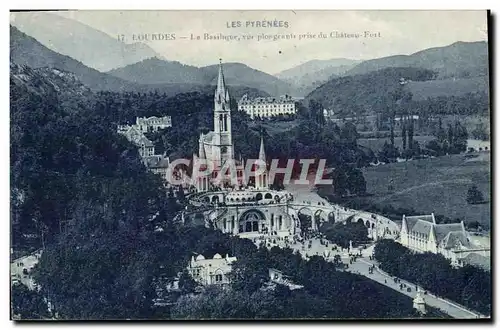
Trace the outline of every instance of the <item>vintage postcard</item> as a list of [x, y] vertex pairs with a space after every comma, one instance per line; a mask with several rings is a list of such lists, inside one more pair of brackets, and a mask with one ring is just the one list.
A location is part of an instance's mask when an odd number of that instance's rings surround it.
[[11, 320], [352, 320], [475, 319], [484, 321], [492, 319], [491, 234], [492, 223], [488, 11], [166, 11], [27, 11], [10, 13], [10, 126]]

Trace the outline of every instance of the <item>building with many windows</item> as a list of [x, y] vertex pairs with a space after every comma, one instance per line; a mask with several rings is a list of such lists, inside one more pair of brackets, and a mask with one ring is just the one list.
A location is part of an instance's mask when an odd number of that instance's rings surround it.
[[203, 285], [212, 285], [214, 284], [221, 285], [230, 283], [230, 279], [229, 275], [232, 269], [232, 263], [236, 261], [237, 257], [229, 257], [227, 254], [224, 258], [219, 254], [215, 254], [212, 259], [207, 259], [201, 254], [196, 257], [192, 256], [188, 266], [188, 271], [195, 281]]
[[490, 254], [490, 249], [488, 248], [477, 246], [472, 242], [469, 234], [466, 230], [463, 222], [457, 223], [437, 224], [435, 220], [434, 213], [430, 215], [408, 216], [403, 216], [400, 235], [400, 243], [405, 246], [414, 251], [423, 253], [428, 252], [442, 255], [448, 259], [455, 265], [462, 265], [465, 258], [472, 253], [481, 255], [487, 258]]
[[262, 118], [267, 118], [280, 115], [295, 115], [297, 110], [296, 109], [295, 100], [291, 96], [287, 95], [279, 97], [261, 97], [250, 99], [246, 93], [238, 102], [238, 111], [244, 111], [253, 119], [257, 117]]
[[136, 117], [136, 123], [133, 125], [118, 125], [118, 132], [123, 133], [131, 127], [135, 128], [138, 131], [144, 133], [151, 132], [155, 132], [160, 129], [164, 129], [172, 126], [171, 116], [167, 116], [159, 117], [154, 116], [150, 117]]
[[131, 142], [138, 147], [139, 154], [143, 158], [153, 156], [155, 152], [154, 143], [148, 139], [143, 133], [134, 126], [127, 126], [127, 128], [121, 127], [118, 128], [118, 132], [123, 135]]

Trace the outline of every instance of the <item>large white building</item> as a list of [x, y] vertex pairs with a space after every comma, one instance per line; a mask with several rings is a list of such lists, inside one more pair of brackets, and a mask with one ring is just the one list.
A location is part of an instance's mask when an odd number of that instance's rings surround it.
[[155, 132], [160, 129], [164, 129], [172, 126], [171, 116], [167, 116], [159, 117], [154, 116], [150, 117], [136, 117], [136, 123], [133, 125], [118, 125], [118, 131], [122, 133], [126, 131], [131, 127], [133, 127], [140, 132], [144, 133], [151, 132]]
[[221, 285], [230, 283], [230, 279], [229, 275], [232, 269], [232, 263], [236, 261], [237, 257], [229, 257], [228, 255], [224, 258], [219, 254], [215, 254], [212, 259], [207, 259], [201, 254], [196, 257], [192, 256], [188, 266], [188, 271], [195, 281], [203, 285], [211, 285], [216, 284]]
[[246, 93], [238, 102], [238, 107], [239, 111], [244, 111], [253, 119], [257, 117], [262, 118], [267, 118], [280, 115], [292, 115], [296, 114], [296, 108], [295, 101], [292, 97], [287, 95], [276, 98], [277, 97], [261, 97], [250, 99]]
[[466, 230], [463, 221], [459, 223], [441, 224], [437, 224], [435, 220], [434, 214], [429, 215], [409, 216], [403, 216], [400, 235], [400, 243], [412, 250], [423, 253], [428, 252], [439, 254], [450, 260], [453, 265], [463, 265], [467, 257], [471, 254], [476, 254], [485, 257], [490, 257], [490, 249], [488, 248], [477, 246], [472, 242], [469, 234]]

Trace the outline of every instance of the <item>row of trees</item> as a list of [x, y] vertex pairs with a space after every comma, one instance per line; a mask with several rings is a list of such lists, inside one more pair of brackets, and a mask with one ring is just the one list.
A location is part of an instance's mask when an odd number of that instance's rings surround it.
[[457, 268], [452, 267], [449, 261], [441, 255], [431, 253], [417, 254], [398, 243], [391, 240], [383, 240], [377, 243], [374, 252], [375, 259], [379, 261], [381, 269], [396, 277], [402, 278], [419, 285], [437, 295], [455, 301], [472, 309], [488, 315], [491, 313], [491, 273], [477, 267], [468, 265], [463, 267]]
[[457, 121], [456, 121], [454, 125], [448, 124], [447, 131], [443, 127], [441, 118], [439, 118], [438, 126], [435, 132], [436, 140], [429, 141], [426, 145], [426, 148], [434, 151], [437, 155], [452, 154], [456, 154], [467, 150], [467, 145], [468, 133], [466, 128]]

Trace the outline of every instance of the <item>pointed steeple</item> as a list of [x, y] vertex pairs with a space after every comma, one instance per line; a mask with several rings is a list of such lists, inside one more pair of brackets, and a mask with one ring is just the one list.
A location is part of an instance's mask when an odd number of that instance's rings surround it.
[[206, 158], [206, 155], [204, 146], [205, 145], [201, 144], [199, 150], [199, 158], [203, 160], [207, 159]]
[[225, 102], [229, 102], [229, 94], [226, 88], [225, 82], [222, 65], [222, 59], [220, 59], [219, 70], [218, 76], [217, 87], [215, 94], [215, 101], [219, 103]]
[[261, 160], [265, 162], [266, 161], [266, 157], [265, 153], [264, 144], [263, 136], [261, 136], [260, 150], [259, 153], [259, 160]]

